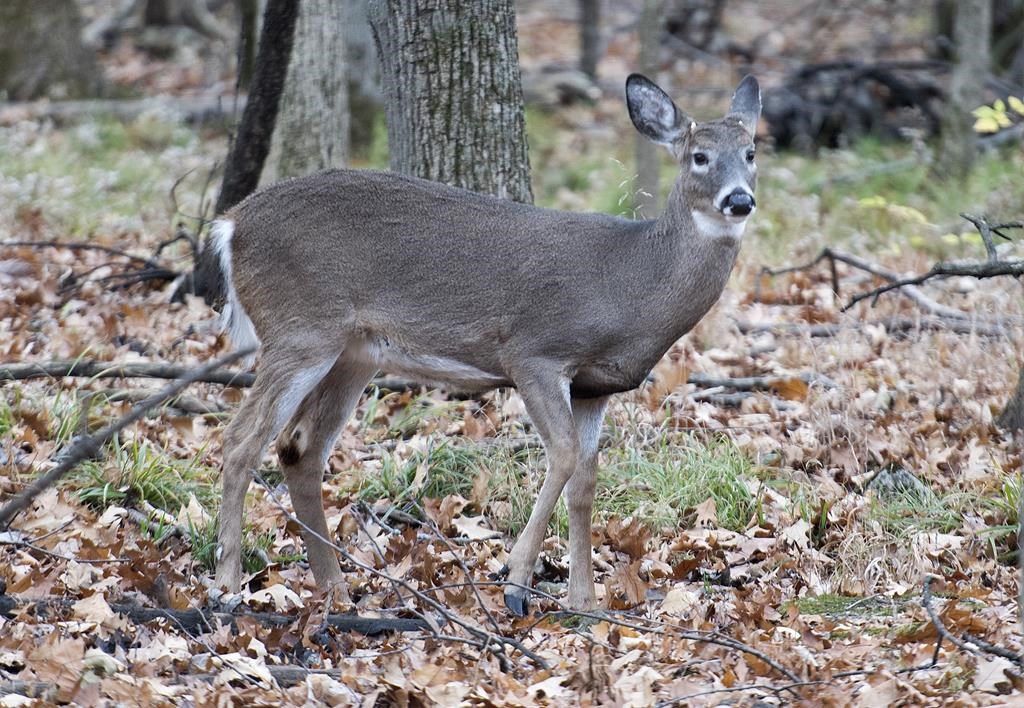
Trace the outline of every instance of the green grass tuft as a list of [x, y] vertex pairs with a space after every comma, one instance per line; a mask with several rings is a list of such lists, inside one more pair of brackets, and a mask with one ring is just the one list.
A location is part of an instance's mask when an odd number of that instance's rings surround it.
[[693, 509], [711, 497], [715, 501], [719, 526], [739, 532], [746, 527], [756, 511], [756, 500], [744, 481], [752, 477], [750, 463], [737, 447], [724, 438], [707, 445], [689, 437], [672, 444], [663, 434], [660, 445], [640, 449], [630, 446], [612, 448], [606, 451], [606, 460], [599, 471], [595, 509], [603, 515], [637, 516], [643, 519], [655, 530], [688, 525], [693, 521]]
[[390, 454], [383, 456], [380, 469], [363, 475], [356, 496], [365, 501], [388, 499], [397, 506], [426, 499], [440, 499], [453, 494], [470, 498], [479, 475], [487, 475], [487, 498], [485, 503], [489, 508], [491, 518], [499, 528], [510, 533], [517, 533], [525, 524], [532, 506], [533, 495], [527, 482], [531, 468], [539, 464], [540, 451], [532, 449], [515, 450], [499, 445], [482, 445], [450, 438], [424, 452], [415, 452], [403, 458]]
[[[217, 525], [215, 521], [208, 524], [197, 526], [190, 523], [186, 530], [194, 561], [207, 572], [213, 572], [216, 567]], [[242, 547], [242, 562], [244, 573], [256, 573], [266, 567], [267, 554], [275, 539], [273, 532], [255, 533], [247, 527], [243, 530]]]
[[69, 480], [70, 485], [77, 488], [77, 495], [82, 502], [94, 508], [101, 509], [111, 505], [133, 506], [143, 501], [175, 514], [183, 505], [187, 505], [192, 494], [206, 509], [213, 507], [217, 494], [215, 486], [216, 473], [199, 462], [205, 454], [202, 449], [190, 458], [178, 459], [146, 440], [134, 440], [121, 444], [115, 439], [109, 447], [112, 457], [110, 461], [90, 461], [80, 466], [78, 471]]

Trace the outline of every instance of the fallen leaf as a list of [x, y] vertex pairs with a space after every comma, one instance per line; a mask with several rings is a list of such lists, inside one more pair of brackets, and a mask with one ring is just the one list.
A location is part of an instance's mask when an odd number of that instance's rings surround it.
[[709, 497], [695, 508], [696, 517], [695, 526], [701, 528], [717, 528], [719, 524], [717, 516], [717, 506], [713, 497]]
[[452, 520], [452, 524], [459, 533], [459, 534], [472, 540], [481, 540], [501, 537], [501, 533], [487, 527], [487, 521], [485, 517], [481, 516], [470, 517], [460, 516]]

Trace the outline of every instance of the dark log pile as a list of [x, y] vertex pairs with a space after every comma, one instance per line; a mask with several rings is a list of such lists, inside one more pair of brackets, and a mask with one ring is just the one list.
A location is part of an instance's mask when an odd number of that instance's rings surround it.
[[803, 66], [789, 76], [782, 85], [765, 93], [763, 115], [777, 147], [809, 150], [821, 147], [835, 148], [848, 144], [866, 135], [905, 139], [908, 129], [919, 131], [926, 137], [937, 134], [945, 92], [942, 86], [942, 75], [949, 69], [946, 63], [933, 61], [861, 63], [851, 60]]

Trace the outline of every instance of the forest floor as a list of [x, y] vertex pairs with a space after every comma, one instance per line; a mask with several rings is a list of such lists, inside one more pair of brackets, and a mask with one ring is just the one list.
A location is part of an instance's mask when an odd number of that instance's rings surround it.
[[[939, 630], [1020, 652], [1014, 541], [1020, 486], [1020, 451], [992, 423], [1015, 383], [1024, 316], [1020, 286], [1014, 281], [948, 279], [922, 288], [925, 304], [894, 292], [843, 311], [852, 296], [883, 281], [840, 262], [834, 280], [828, 263], [772, 277], [761, 270], [810, 262], [826, 245], [901, 273], [922, 272], [938, 259], [983, 258], [981, 242], [959, 211], [1008, 220], [1024, 217], [1024, 154], [1018, 146], [984, 156], [970, 180], [950, 186], [929, 177], [925, 147], [868, 143], [811, 157], [761, 151], [758, 207], [729, 287], [712, 313], [670, 351], [639, 391], [616, 397], [607, 414], [593, 540], [601, 610], [590, 617], [565, 612], [566, 518], [562, 509], [551, 522], [531, 618], [510, 617], [495, 581], [543, 476], [544, 454], [515, 391], [456, 401], [435, 390], [373, 388], [365, 395], [330, 459], [323, 497], [344, 558], [346, 590], [328, 604], [315, 588], [272, 450], [248, 496], [246, 538], [247, 589], [236, 621], [184, 612], [209, 606], [222, 429], [244, 391], [203, 383], [119, 435], [0, 534], [0, 705], [19, 705], [19, 693], [81, 703], [389, 704], [852, 705], [1005, 704], [1021, 687], [1020, 667], [1005, 656], [939, 641]], [[216, 314], [196, 298], [172, 304], [166, 280], [128, 282], [144, 264], [104, 251], [41, 247], [42, 242], [86, 242], [149, 258], [181, 221], [192, 229], [217, 190], [206, 176], [226, 152], [225, 136], [144, 117], [126, 123], [98, 120], [60, 127], [37, 121], [0, 121], [0, 241], [33, 241], [34, 246], [0, 246], [0, 362], [160, 362], [196, 367], [231, 348], [209, 325]], [[51, 466], [74, 438], [119, 417], [161, 381], [55, 377], [4, 383], [0, 391], [0, 500]], [[546, 206], [627, 213], [632, 191], [624, 109], [614, 96], [597, 105], [529, 115], [536, 199]], [[339, 614], [429, 619], [428, 626], [371, 636], [343, 628]], [[152, 260], [182, 272], [192, 261], [188, 245], [177, 241]], [[961, 324], [934, 317], [934, 303], [966, 313]], [[167, 611], [149, 622], [140, 607]]]

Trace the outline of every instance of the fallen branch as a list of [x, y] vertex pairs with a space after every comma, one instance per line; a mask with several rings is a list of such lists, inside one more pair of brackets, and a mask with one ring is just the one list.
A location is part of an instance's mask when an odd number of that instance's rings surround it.
[[55, 683], [32, 681], [16, 681], [0, 683], [0, 698], [9, 695], [17, 695], [39, 699], [43, 701], [55, 703], [59, 692], [59, 688]]
[[[141, 362], [121, 363], [86, 360], [59, 360], [46, 362], [0, 364], [0, 380], [20, 380], [38, 378], [78, 377], [99, 379], [106, 378], [144, 378], [177, 379], [187, 375], [192, 371], [188, 367], [170, 364]], [[190, 382], [214, 383], [233, 387], [252, 387], [256, 375], [250, 372], [225, 370], [219, 365], [203, 367], [200, 371], [192, 372], [196, 375]]]
[[[1024, 274], [1024, 260], [1013, 260], [982, 263], [938, 263], [925, 273], [911, 277], [893, 280], [885, 285], [855, 296], [841, 309], [845, 312], [861, 301], [868, 299], [876, 301], [879, 296], [890, 291], [900, 289], [909, 296], [911, 290], [918, 292], [915, 287], [933, 278], [949, 276], [961, 276], [982, 279], [1003, 276], [1019, 277]], [[966, 313], [961, 313], [960, 317], [967, 317]]]
[[[924, 579], [921, 603], [939, 636], [939, 642], [946, 640], [958, 648], [971, 654], [977, 655], [982, 652], [1010, 660], [1020, 667], [1024, 669], [1024, 655], [1016, 653], [1008, 649], [987, 642], [968, 635], [964, 638], [957, 637], [946, 628], [939, 614], [932, 605], [932, 599], [931, 584], [936, 576], [930, 575]], [[938, 652], [936, 647], [936, 657]]]
[[808, 336], [814, 338], [834, 337], [844, 330], [866, 327], [883, 327], [889, 332], [907, 332], [919, 330], [931, 330], [948, 331], [958, 334], [972, 334], [985, 337], [997, 337], [1005, 335], [1005, 329], [997, 325], [981, 324], [970, 320], [933, 317], [914, 318], [902, 317], [894, 317], [886, 319], [869, 321], [858, 321], [843, 323], [826, 323], [812, 324], [785, 322], [779, 323], [757, 324], [741, 321], [736, 322], [737, 327], [742, 334], [773, 334], [783, 336]]
[[86, 242], [35, 241], [0, 241], [0, 247], [14, 248], [18, 247], [37, 248], [49, 248], [74, 250], [88, 250], [95, 251], [118, 257], [122, 257], [128, 260], [145, 266], [149, 268], [160, 268], [159, 264], [150, 258], [132, 254], [123, 250], [98, 244]]
[[[38, 378], [52, 378], [75, 377], [99, 379], [110, 378], [140, 378], [177, 379], [192, 372], [188, 367], [173, 364], [141, 362], [120, 363], [89, 360], [55, 360], [43, 362], [0, 364], [0, 380], [24, 380]], [[241, 388], [251, 387], [255, 381], [255, 374], [251, 372], [205, 367], [191, 381], [217, 384]], [[374, 379], [368, 387], [398, 392], [417, 390], [423, 386], [417, 383], [391, 377], [380, 377]]]
[[[182, 377], [191, 371], [186, 367], [172, 364], [140, 362], [119, 363], [90, 360], [57, 360], [44, 362], [0, 364], [0, 381], [45, 378], [77, 377], [98, 379], [109, 378], [151, 378], [170, 379]], [[828, 378], [809, 371], [796, 376], [776, 375], [728, 378], [696, 373], [690, 375], [687, 383], [704, 388], [725, 388], [737, 391], [750, 391], [771, 390], [796, 377], [808, 384], [820, 384], [827, 388], [834, 388], [836, 384]], [[252, 372], [203, 368], [203, 372], [197, 372], [194, 381], [244, 388], [253, 386], [256, 375]], [[397, 392], [412, 391], [428, 387], [417, 382], [386, 376], [373, 379], [366, 389], [370, 392], [373, 388]], [[205, 414], [207, 404], [191, 400], [189, 407]], [[124, 399], [134, 399], [139, 394], [124, 392]]]
[[[184, 413], [194, 415], [217, 415], [225, 412], [226, 408], [217, 402], [207, 401], [185, 394], [181, 394], [170, 399], [164, 404], [168, 407], [176, 409]], [[99, 391], [88, 391], [83, 395], [83, 399], [87, 397], [89, 402], [99, 399], [107, 403], [125, 402], [136, 403], [146, 399], [153, 394], [153, 390], [143, 389], [107, 389]]]
[[702, 374], [691, 374], [687, 383], [707, 388], [718, 388], [731, 389], [737, 391], [766, 391], [773, 390], [786, 385], [793, 379], [797, 379], [808, 385], [820, 385], [825, 388], [830, 389], [837, 387], [835, 382], [825, 376], [812, 372], [806, 372], [796, 375], [771, 375], [728, 378], [714, 377]]
[[[230, 613], [199, 609], [179, 610], [146, 607], [130, 602], [113, 602], [108, 604], [114, 612], [125, 616], [136, 625], [161, 620], [173, 622], [185, 632], [194, 633], [205, 633], [218, 622], [235, 629], [238, 619], [251, 619], [268, 628], [286, 627], [298, 620], [298, 616], [268, 612], [252, 612]], [[372, 636], [388, 632], [406, 632], [429, 631], [429, 623], [423, 619], [392, 617], [369, 617], [347, 614], [327, 614], [324, 618], [325, 623], [341, 631], [354, 632]], [[11, 617], [20, 612], [27, 611], [44, 618], [54, 613], [61, 614], [69, 609], [75, 601], [67, 598], [56, 598], [45, 600], [24, 600], [8, 595], [0, 595], [0, 615]]]
[[[773, 276], [810, 269], [816, 266], [823, 261], [829, 261], [831, 270], [833, 289], [837, 296], [840, 291], [838, 274], [835, 266], [835, 262], [841, 262], [881, 278], [892, 283], [902, 279], [898, 274], [863, 258], [828, 247], [826, 246], [816, 258], [807, 264], [779, 269], [762, 268], [762, 274]], [[968, 313], [940, 304], [912, 285], [901, 291], [923, 310], [935, 316], [952, 319], [968, 319]], [[842, 310], [847, 310], [852, 303]]]
[[[265, 667], [273, 679], [282, 686], [286, 687], [302, 683], [309, 675], [324, 675], [336, 680], [342, 677], [343, 671], [339, 669], [310, 669], [302, 666], [265, 664]], [[59, 688], [56, 683], [43, 682], [12, 681], [0, 683], [0, 697], [8, 695], [19, 695], [31, 698], [38, 698], [48, 702], [55, 702], [59, 694]], [[188, 679], [206, 682], [213, 682], [218, 678], [218, 674], [210, 673], [196, 674], [180, 673], [167, 682], [172, 685], [181, 684], [183, 679]]]
[[230, 353], [199, 369], [185, 372], [183, 377], [136, 405], [124, 416], [91, 435], [77, 437], [68, 449], [61, 454], [59, 463], [0, 508], [0, 529], [8, 528], [13, 518], [31, 503], [34, 498], [83, 461], [96, 456], [109, 439], [121, 430], [143, 418], [149, 411], [178, 394], [190, 384], [252, 352], [251, 348]]

